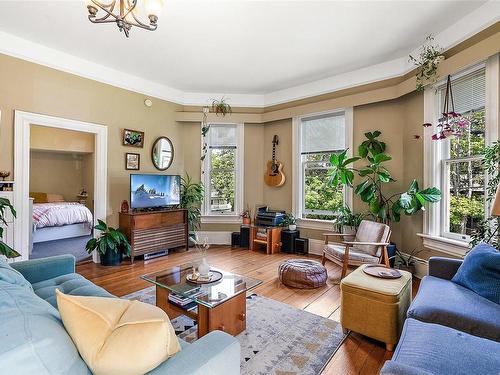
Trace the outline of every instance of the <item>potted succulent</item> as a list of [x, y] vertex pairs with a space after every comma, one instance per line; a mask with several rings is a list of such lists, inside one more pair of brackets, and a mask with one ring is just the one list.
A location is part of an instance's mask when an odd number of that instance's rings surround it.
[[423, 251], [422, 249], [418, 250], [414, 249], [409, 253], [404, 255], [398, 250], [396, 248], [396, 252], [394, 257], [395, 259], [395, 267], [401, 270], [404, 270], [414, 274], [416, 270], [416, 257], [419, 253]]
[[288, 230], [293, 231], [295, 231], [297, 227], [296, 224], [296, 219], [293, 214], [289, 213], [287, 213], [283, 219], [282, 223], [281, 221], [281, 226], [284, 227], [288, 227]]
[[251, 223], [251, 212], [248, 206], [240, 215], [240, 216], [242, 219], [242, 224], [245, 225], [250, 225]]
[[101, 232], [98, 238], [93, 238], [88, 241], [86, 245], [86, 251], [90, 254], [95, 250], [100, 256], [102, 266], [112, 266], [119, 265], [121, 262], [124, 254], [129, 256], [131, 248], [126, 236], [118, 230], [108, 226], [103, 220], [98, 220], [98, 224], [93, 228]]
[[[10, 202], [7, 198], [0, 198], [0, 223], [7, 227], [7, 223], [5, 218], [6, 212], [11, 211], [9, 212], [14, 216], [12, 217], [16, 217], [16, 212], [14, 208]], [[4, 255], [8, 258], [15, 258], [21, 255], [4, 242], [2, 241], [3, 237], [4, 228], [0, 226], [0, 255]]]
[[204, 187], [201, 182], [197, 183], [193, 182], [191, 177], [186, 174], [186, 177], [181, 179], [181, 194], [180, 207], [187, 209], [189, 233], [189, 242], [190, 246], [194, 246], [196, 235], [195, 231], [201, 227], [201, 207], [204, 197]]

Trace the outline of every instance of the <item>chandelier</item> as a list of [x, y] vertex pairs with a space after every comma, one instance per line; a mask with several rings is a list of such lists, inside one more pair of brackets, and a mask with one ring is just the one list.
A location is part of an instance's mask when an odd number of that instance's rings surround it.
[[[447, 80], [446, 89], [443, 107], [442, 115], [439, 119], [436, 128], [437, 132], [432, 135], [432, 140], [436, 141], [445, 139], [452, 136], [459, 137], [470, 127], [470, 120], [465, 116], [463, 116], [455, 111], [451, 80], [451, 76], [448, 74]], [[432, 123], [424, 123], [423, 127], [431, 127]]]
[[89, 14], [88, 18], [93, 23], [116, 23], [120, 31], [123, 31], [126, 37], [129, 37], [130, 29], [134, 26], [153, 31], [157, 29], [157, 20], [163, 6], [163, 0], [144, 0], [144, 5], [145, 13], [149, 20], [149, 24], [143, 22], [138, 19], [137, 8], [138, 0], [113, 0], [109, 3], [104, 3], [97, 0], [87, 0], [87, 7]]

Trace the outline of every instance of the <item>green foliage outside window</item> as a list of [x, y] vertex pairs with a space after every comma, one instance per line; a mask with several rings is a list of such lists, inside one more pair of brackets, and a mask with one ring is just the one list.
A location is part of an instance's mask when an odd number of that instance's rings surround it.
[[213, 201], [212, 208], [213, 211], [224, 211], [233, 212], [235, 208], [235, 195], [236, 179], [235, 172], [236, 156], [235, 149], [231, 149], [212, 149], [210, 155], [211, 159], [211, 175], [211, 200]]

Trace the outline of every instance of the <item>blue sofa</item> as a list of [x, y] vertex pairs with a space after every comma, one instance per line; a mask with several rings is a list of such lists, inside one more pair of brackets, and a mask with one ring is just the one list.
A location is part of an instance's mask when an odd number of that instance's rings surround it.
[[[20, 375], [92, 374], [81, 358], [70, 337], [65, 330], [56, 307], [55, 292], [57, 288], [67, 294], [75, 295], [96, 296], [115, 298], [111, 294], [75, 273], [75, 260], [72, 255], [60, 256], [8, 264], [0, 258], [0, 373]], [[178, 374], [220, 374], [231, 375], [240, 373], [240, 346], [237, 340], [226, 333], [215, 331], [190, 344], [181, 341], [182, 350], [178, 353], [148, 373], [148, 375]]]
[[500, 374], [500, 305], [480, 296], [468, 289], [450, 281], [463, 261], [449, 258], [433, 257], [429, 259], [429, 275], [423, 278], [416, 296], [408, 311], [401, 337], [391, 360], [386, 362], [381, 371], [383, 375], [413, 375], [470, 374], [481, 375]]

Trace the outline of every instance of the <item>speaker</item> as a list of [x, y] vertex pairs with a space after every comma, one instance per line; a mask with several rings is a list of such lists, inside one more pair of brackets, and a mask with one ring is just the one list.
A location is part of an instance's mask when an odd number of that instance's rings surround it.
[[236, 247], [240, 245], [240, 233], [238, 232], [232, 232], [231, 237], [231, 245], [232, 247]]
[[248, 226], [242, 225], [240, 228], [240, 244], [239, 246], [243, 248], [249, 248], [250, 234], [250, 227]]
[[300, 232], [296, 230], [294, 231], [288, 230], [284, 230], [281, 232], [281, 236], [282, 246], [281, 251], [288, 253], [294, 253], [295, 251], [295, 239], [300, 237]]
[[309, 240], [306, 238], [296, 238], [295, 241], [295, 253], [302, 254], [308, 254], [309, 250]]

